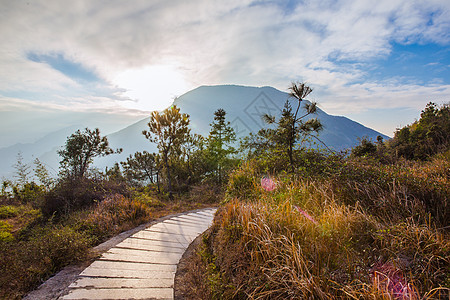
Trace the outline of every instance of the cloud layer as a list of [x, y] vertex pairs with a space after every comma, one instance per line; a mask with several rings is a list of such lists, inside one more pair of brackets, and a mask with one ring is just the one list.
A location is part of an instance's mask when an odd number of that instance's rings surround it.
[[[450, 2], [445, 0], [419, 1], [397, 0], [365, 1], [335, 0], [331, 1], [216, 1], [204, 0], [182, 1], [50, 1], [4, 1], [0, 15], [0, 37], [2, 44], [0, 51], [0, 99], [0, 110], [6, 111], [5, 101], [28, 100], [73, 109], [101, 110], [105, 107], [122, 111], [122, 105], [130, 100], [113, 79], [127, 70], [156, 65], [167, 65], [177, 70], [188, 82], [188, 88], [200, 85], [229, 83], [260, 86], [270, 85], [285, 91], [291, 80], [308, 81], [315, 89], [314, 98], [330, 113], [347, 115], [380, 108], [412, 108], [419, 111], [429, 100], [450, 99], [449, 65], [440, 66], [446, 70], [424, 83], [419, 73], [414, 83], [399, 76], [373, 77], [380, 60], [393, 55], [393, 44], [418, 45], [436, 44], [444, 49], [448, 58], [450, 39]], [[85, 83], [45, 61], [43, 57], [59, 57], [88, 71], [93, 77]], [[393, 128], [383, 128], [384, 133], [391, 134]]]

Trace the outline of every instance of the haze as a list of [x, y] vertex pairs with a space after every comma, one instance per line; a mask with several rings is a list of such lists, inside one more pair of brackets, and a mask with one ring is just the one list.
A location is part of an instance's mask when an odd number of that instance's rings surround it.
[[392, 137], [395, 128], [411, 123], [429, 101], [444, 103], [450, 100], [450, 1], [340, 1], [131, 1], [5, 1], [1, 3], [0, 20], [0, 135], [0, 147], [35, 140], [47, 133], [73, 125], [100, 127], [103, 133], [112, 132], [147, 116], [151, 110], [159, 110], [168, 107], [175, 97], [201, 85], [232, 84], [274, 87], [285, 92], [291, 81], [304, 81], [314, 88], [313, 99], [330, 114], [343, 115]]

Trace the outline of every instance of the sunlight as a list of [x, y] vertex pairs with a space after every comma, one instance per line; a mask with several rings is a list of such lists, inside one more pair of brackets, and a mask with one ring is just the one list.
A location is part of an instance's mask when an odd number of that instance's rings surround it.
[[139, 69], [129, 69], [117, 75], [113, 81], [118, 87], [128, 90], [123, 95], [135, 100], [124, 102], [124, 107], [143, 110], [161, 110], [166, 108], [171, 105], [175, 97], [179, 96], [188, 91], [190, 87], [185, 80], [180, 72], [172, 66], [166, 65], [158, 65], [154, 66], [149, 66]]

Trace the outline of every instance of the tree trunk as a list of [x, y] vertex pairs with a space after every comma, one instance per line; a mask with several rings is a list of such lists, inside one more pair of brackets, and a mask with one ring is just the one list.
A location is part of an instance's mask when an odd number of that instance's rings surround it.
[[164, 153], [164, 159], [167, 172], [168, 181], [169, 199], [173, 200], [172, 185], [170, 173], [170, 170], [168, 162], [168, 157], [167, 153]]
[[156, 174], [157, 178], [157, 184], [158, 194], [160, 194], [160, 185], [159, 176], [159, 172], [158, 170]]
[[288, 153], [291, 169], [291, 170], [293, 174], [295, 170], [293, 158], [293, 143], [291, 139], [289, 146]]

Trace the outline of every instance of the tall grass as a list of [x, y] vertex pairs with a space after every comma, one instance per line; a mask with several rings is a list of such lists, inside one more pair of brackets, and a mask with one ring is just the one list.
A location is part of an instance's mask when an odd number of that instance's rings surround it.
[[[448, 175], [448, 161], [437, 160], [421, 164], [404, 164], [395, 166], [376, 166], [370, 163], [357, 161], [348, 161], [326, 176], [304, 178], [282, 174], [274, 178], [276, 189], [270, 192], [261, 187], [261, 175], [248, 163], [231, 175], [227, 193], [228, 203], [219, 210], [210, 234], [206, 237], [199, 256], [204, 266], [204, 275], [209, 297], [230, 299], [448, 299], [450, 278], [450, 244], [447, 215]], [[423, 183], [429, 184], [420, 188]]]

